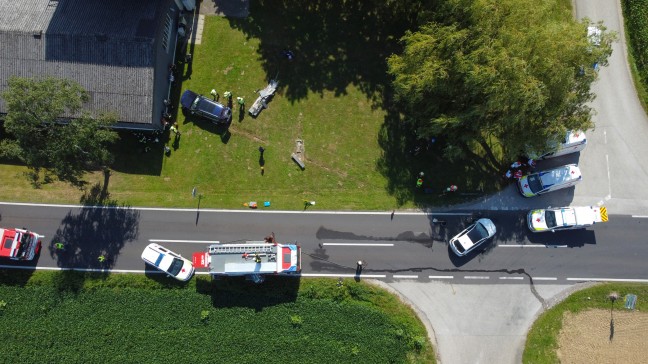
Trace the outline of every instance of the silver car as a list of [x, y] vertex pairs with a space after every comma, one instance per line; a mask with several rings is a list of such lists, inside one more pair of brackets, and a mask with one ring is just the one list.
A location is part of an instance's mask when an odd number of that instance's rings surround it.
[[481, 244], [490, 238], [493, 237], [496, 232], [496, 227], [490, 219], [485, 218], [481, 218], [464, 230], [450, 240], [450, 247], [457, 256], [464, 256]]

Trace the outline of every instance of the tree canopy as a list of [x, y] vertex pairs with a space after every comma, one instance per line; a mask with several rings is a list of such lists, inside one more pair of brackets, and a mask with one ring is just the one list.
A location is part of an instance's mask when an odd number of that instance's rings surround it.
[[595, 97], [589, 88], [599, 75], [592, 65], [606, 66], [615, 34], [608, 33], [602, 24], [596, 25], [602, 30], [600, 45], [594, 46], [587, 36], [588, 20], [574, 21], [568, 9], [561, 9], [552, 1], [510, 0], [450, 0], [445, 7], [445, 11], [435, 15], [435, 19], [421, 26], [419, 30], [407, 33], [402, 39], [404, 50], [402, 54], [390, 56], [388, 62], [396, 99], [402, 106], [405, 121], [413, 124], [420, 137], [442, 136], [447, 143], [445, 152], [448, 157], [483, 154], [494, 169], [500, 168], [502, 161], [517, 157], [526, 149], [542, 150], [547, 148], [547, 143], [562, 138], [569, 129], [587, 130], [592, 127], [591, 108], [586, 104]]
[[115, 118], [108, 115], [95, 118], [83, 111], [82, 106], [88, 99], [88, 94], [80, 85], [70, 80], [51, 78], [36, 79], [14, 77], [9, 80], [9, 86], [2, 95], [6, 105], [7, 113], [4, 123], [5, 134], [0, 142], [0, 156], [17, 159], [26, 164], [31, 171], [31, 177], [35, 183], [39, 182], [40, 170], [55, 176], [60, 180], [74, 184], [82, 184], [82, 177], [85, 172], [98, 167], [104, 167], [112, 163], [112, 155], [108, 149], [109, 145], [117, 139], [117, 133], [108, 127], [115, 122]]

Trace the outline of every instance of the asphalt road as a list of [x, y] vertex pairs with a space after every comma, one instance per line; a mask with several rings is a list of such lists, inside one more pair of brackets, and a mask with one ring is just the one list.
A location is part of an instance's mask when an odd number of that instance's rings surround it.
[[[26, 227], [45, 236], [43, 250], [37, 262], [39, 268], [70, 268], [93, 269], [108, 268], [127, 271], [142, 271], [146, 268], [139, 256], [148, 243], [157, 242], [190, 259], [192, 253], [203, 251], [210, 242], [240, 242], [248, 240], [260, 240], [274, 231], [279, 242], [296, 242], [302, 246], [302, 267], [304, 275], [354, 276], [358, 259], [367, 262], [361, 276], [391, 281], [400, 279], [433, 280], [452, 280], [456, 283], [523, 283], [534, 277], [534, 283], [589, 279], [648, 279], [645, 260], [648, 255], [648, 244], [640, 244], [648, 234], [648, 219], [613, 214], [608, 223], [598, 224], [588, 229], [555, 233], [531, 233], [526, 226], [526, 211], [502, 211], [456, 212], [448, 214], [396, 213], [392, 218], [390, 213], [291, 212], [141, 209], [131, 208], [87, 208], [51, 206], [33, 206], [2, 204], [0, 208], [3, 226]], [[493, 219], [499, 231], [483, 250], [458, 258], [448, 248], [447, 241], [480, 215]], [[61, 253], [53, 249], [54, 242], [65, 242], [67, 252]], [[103, 266], [96, 258], [103, 253], [110, 259]], [[434, 218], [446, 224], [435, 223]]]
[[[25, 226], [46, 235], [45, 244], [58, 238], [76, 248], [60, 256], [46, 246], [37, 262], [37, 268], [74, 267], [85, 269], [99, 268], [96, 257], [105, 250], [109, 257], [108, 268], [141, 271], [146, 268], [139, 258], [140, 251], [152, 239], [185, 240], [164, 245], [186, 256], [203, 249], [207, 244], [195, 240], [222, 241], [259, 240], [274, 230], [279, 241], [297, 241], [304, 247], [303, 271], [305, 275], [353, 275], [358, 258], [368, 261], [362, 277], [378, 277], [403, 294], [418, 308], [420, 316], [434, 328], [429, 330], [443, 363], [520, 363], [527, 329], [551, 299], [580, 280], [648, 279], [645, 218], [630, 215], [648, 215], [648, 170], [642, 156], [648, 155], [648, 120], [637, 99], [629, 71], [619, 1], [599, 0], [574, 0], [575, 17], [604, 21], [608, 29], [619, 32], [621, 40], [614, 44], [609, 66], [600, 70], [600, 79], [593, 87], [596, 130], [587, 131], [589, 145], [582, 153], [546, 162], [561, 164], [578, 162], [585, 180], [573, 188], [530, 199], [521, 198], [513, 185], [497, 194], [461, 206], [465, 211], [494, 210], [483, 214], [496, 220], [498, 233], [485, 252], [459, 260], [452, 257], [445, 242], [472, 216], [446, 216], [396, 213], [393, 220], [386, 214], [286, 213], [183, 211], [81, 209], [66, 207], [29, 207], [0, 204], [1, 226]], [[530, 234], [521, 220], [525, 210], [549, 206], [589, 205], [604, 203], [611, 215], [609, 222], [586, 230], [560, 233]], [[448, 221], [445, 227], [430, 222], [434, 216]], [[333, 245], [329, 244], [375, 244], [371, 246]]]

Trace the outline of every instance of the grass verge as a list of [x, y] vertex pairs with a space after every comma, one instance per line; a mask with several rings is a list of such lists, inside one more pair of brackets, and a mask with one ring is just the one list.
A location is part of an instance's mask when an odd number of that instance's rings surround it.
[[210, 281], [208, 277], [200, 276], [183, 286], [160, 276], [87, 274], [72, 272], [30, 272], [0, 271], [0, 323], [2, 327], [3, 361], [24, 363], [49, 362], [81, 363], [94, 362], [114, 363], [175, 361], [232, 363], [253, 362], [282, 363], [288, 358], [295, 362], [376, 363], [435, 363], [434, 352], [422, 325], [411, 310], [386, 291], [365, 283], [346, 280], [339, 286], [335, 280], [270, 278], [261, 286], [237, 279]]
[[564, 312], [568, 311], [574, 313], [593, 308], [611, 309], [611, 303], [607, 296], [612, 292], [619, 293], [619, 299], [613, 307], [614, 310], [624, 310], [624, 296], [629, 293], [637, 295], [636, 309], [642, 311], [648, 310], [648, 285], [642, 284], [605, 283], [576, 292], [560, 303], [538, 317], [528, 334], [523, 357], [523, 363], [558, 363], [557, 351], [558, 336], [561, 329]]

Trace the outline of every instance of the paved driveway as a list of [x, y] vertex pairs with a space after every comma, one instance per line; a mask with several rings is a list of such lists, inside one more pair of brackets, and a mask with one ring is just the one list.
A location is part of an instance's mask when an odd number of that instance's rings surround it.
[[627, 63], [627, 52], [622, 23], [621, 8], [617, 1], [601, 0], [580, 0], [575, 2], [575, 15], [577, 19], [588, 17], [594, 21], [603, 20], [608, 29], [619, 33], [619, 41], [614, 44], [609, 66], [601, 69], [599, 79], [592, 87], [597, 96], [591, 104], [596, 113], [593, 117], [596, 129], [587, 131], [588, 145], [583, 152], [543, 161], [541, 168], [570, 163], [578, 163], [583, 173], [583, 180], [574, 188], [554, 192], [535, 198], [524, 198], [518, 193], [514, 184], [494, 195], [460, 207], [470, 209], [527, 209], [548, 206], [582, 205], [605, 204], [611, 214], [625, 214], [648, 215], [648, 164], [644, 163], [648, 150], [648, 119], [638, 100]]

